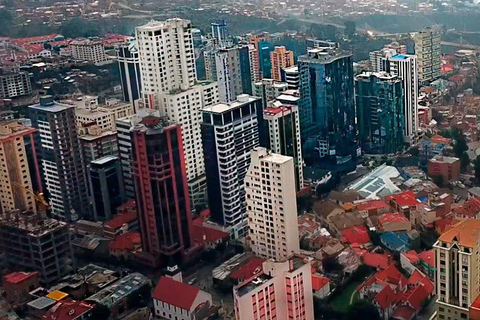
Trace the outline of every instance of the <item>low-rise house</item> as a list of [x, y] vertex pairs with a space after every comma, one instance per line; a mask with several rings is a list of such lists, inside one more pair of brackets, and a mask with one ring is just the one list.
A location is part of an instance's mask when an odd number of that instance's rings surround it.
[[459, 219], [480, 219], [480, 199], [475, 197], [472, 197], [464, 203], [458, 207], [452, 210], [454, 214], [454, 218]]
[[358, 212], [354, 213], [355, 212], [345, 212], [347, 213], [340, 214], [330, 217], [329, 216], [329, 221], [328, 225], [330, 230], [338, 236], [341, 236], [341, 232], [342, 230], [357, 226], [363, 226], [363, 219], [359, 216]]
[[456, 224], [461, 221], [459, 220], [461, 219], [456, 219], [452, 216], [454, 215], [450, 215], [446, 217], [435, 221], [435, 224], [434, 222], [436, 232], [440, 235], [449, 230]]
[[115, 239], [119, 235], [125, 232], [130, 231], [134, 231], [138, 230], [139, 226], [137, 216], [137, 210], [135, 202], [136, 201], [130, 200], [117, 208], [118, 214], [110, 220], [103, 224], [103, 230], [104, 236], [111, 239]]
[[301, 239], [305, 237], [307, 238], [315, 235], [320, 234], [322, 227], [320, 221], [318, 221], [316, 216], [313, 214], [305, 214], [303, 215], [298, 217], [299, 238]]
[[18, 306], [23, 304], [29, 301], [29, 292], [39, 287], [40, 283], [39, 274], [38, 272], [15, 272], [5, 275], [3, 278], [3, 288], [5, 293], [6, 299], [10, 304], [14, 306]]
[[363, 215], [370, 216], [375, 216], [390, 212], [392, 211], [392, 208], [386, 203], [382, 200], [368, 200], [370, 201], [360, 202], [362, 203], [357, 203], [356, 207], [359, 212]]
[[361, 226], [355, 226], [341, 230], [342, 240], [343, 243], [358, 244], [365, 244], [370, 242], [370, 238], [367, 230], [363, 225]]
[[400, 213], [387, 213], [380, 216], [378, 220], [378, 227], [379, 231], [386, 232], [410, 231], [412, 226], [410, 220]]
[[397, 212], [401, 213], [414, 224], [416, 224], [417, 216], [417, 204], [418, 202], [413, 191], [408, 190], [403, 192], [387, 196], [385, 199], [394, 209]]
[[351, 247], [346, 247], [343, 251], [339, 253], [337, 257], [337, 261], [343, 266], [343, 271], [346, 275], [350, 275], [353, 274], [362, 263], [361, 259], [360, 258]]
[[426, 202], [422, 202], [417, 205], [418, 218], [418, 222], [425, 227], [432, 228], [435, 221], [444, 217], [451, 212], [451, 205], [453, 201], [452, 194], [447, 193], [434, 192], [428, 195]]
[[418, 254], [415, 250], [411, 250], [400, 254], [400, 261], [402, 268], [410, 274], [414, 273], [415, 269], [420, 271], [431, 279], [433, 279], [435, 272], [435, 262], [434, 253], [432, 250], [424, 251]]
[[168, 277], [161, 277], [152, 295], [154, 306], [155, 316], [165, 319], [190, 320], [195, 319], [201, 320], [204, 317], [198, 317], [197, 314], [203, 313], [212, 306], [212, 298], [210, 294], [201, 290], [197, 287], [180, 282]]
[[151, 281], [145, 276], [139, 273], [131, 273], [107, 287], [86, 299], [86, 301], [93, 302], [110, 310], [110, 315], [108, 319], [115, 320], [123, 318], [135, 309], [138, 308], [138, 303], [132, 305], [133, 302], [144, 301], [148, 301], [150, 295]]
[[340, 206], [336, 204], [332, 203], [328, 201], [318, 201], [314, 203], [313, 208], [314, 213], [315, 213], [320, 220], [323, 225], [329, 225], [331, 218], [341, 214], [345, 214], [345, 210]]
[[52, 307], [57, 303], [55, 300], [47, 298], [43, 296], [35, 299], [27, 303], [27, 312], [29, 316], [35, 319], [42, 319], [43, 317], [49, 310]]
[[71, 300], [67, 300], [65, 301], [58, 302], [43, 316], [42, 320], [86, 320], [90, 318], [93, 310], [95, 306], [95, 304], [87, 302]]
[[127, 232], [117, 236], [109, 245], [109, 251], [110, 255], [114, 256], [119, 259], [130, 260], [133, 253], [141, 248], [141, 238], [139, 232]]
[[355, 201], [360, 199], [360, 197], [359, 193], [355, 190], [350, 190], [338, 191], [332, 190], [329, 194], [327, 198], [330, 201], [338, 205], [342, 206], [348, 203], [351, 203]]
[[257, 269], [261, 269], [261, 266], [264, 261], [265, 260], [257, 257], [255, 257], [251, 252], [244, 253], [238, 254], [216, 267], [212, 271], [212, 276], [213, 280], [216, 285], [225, 286], [233, 285], [238, 283], [244, 280], [249, 278], [255, 274]]
[[193, 221], [192, 228], [192, 234], [194, 242], [200, 247], [206, 249], [214, 249], [220, 244], [229, 240], [229, 233], [225, 231], [223, 227], [216, 224], [205, 221], [200, 217]]
[[312, 274], [312, 288], [314, 292], [314, 296], [320, 299], [322, 299], [326, 297], [330, 294], [331, 290], [330, 283], [330, 279], [327, 278], [317, 274]]
[[406, 233], [402, 232], [386, 232], [380, 236], [381, 243], [389, 250], [395, 252], [400, 252], [398, 253], [405, 252], [409, 250], [410, 250], [410, 241], [409, 237]]
[[366, 252], [362, 257], [364, 264], [368, 265], [368, 266], [376, 268], [378, 270], [384, 270], [388, 268], [393, 262], [393, 259], [389, 254], [385, 253], [382, 254], [373, 252]]
[[357, 288], [360, 298], [371, 301], [377, 308], [382, 319], [387, 320], [392, 318], [395, 319], [410, 320], [416, 317], [421, 310], [424, 303], [433, 296], [434, 290], [434, 285], [426, 276], [417, 270], [407, 279], [392, 263], [388, 268], [378, 271], [376, 274], [369, 278]]
[[[96, 293], [118, 280], [118, 277], [116, 272], [94, 264], [90, 264], [78, 269], [77, 274], [69, 275], [61, 279], [59, 283], [53, 287], [50, 288], [50, 294], [45, 296], [56, 300], [59, 298], [65, 298], [68, 296], [74, 300], [82, 300], [85, 296], [89, 296]], [[56, 295], [52, 291], [52, 290], [58, 291]], [[63, 295], [59, 292], [62, 292], [66, 295]]]

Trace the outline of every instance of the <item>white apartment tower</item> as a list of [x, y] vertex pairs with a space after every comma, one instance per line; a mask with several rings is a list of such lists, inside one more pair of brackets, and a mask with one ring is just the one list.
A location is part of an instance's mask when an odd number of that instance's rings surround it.
[[108, 57], [105, 52], [105, 48], [103, 43], [99, 40], [94, 40], [86, 39], [84, 40], [78, 40], [72, 41], [70, 45], [72, 48], [72, 57], [76, 60], [89, 61], [95, 64], [100, 64], [108, 62]]
[[196, 78], [195, 59], [192, 35], [191, 34], [191, 24], [189, 20], [177, 19], [170, 19], [166, 21], [152, 21], [142, 26], [136, 27], [136, 35], [139, 57], [142, 82], [142, 92], [146, 106], [152, 109], [157, 109], [160, 105], [160, 95], [171, 91], [182, 90], [186, 90], [195, 85]]
[[160, 110], [160, 116], [165, 116], [172, 122], [181, 125], [188, 183], [192, 207], [204, 203], [206, 194], [205, 167], [203, 154], [198, 152], [202, 145], [200, 125], [201, 125], [201, 109], [219, 103], [217, 83], [197, 84], [196, 77], [195, 58], [190, 20], [170, 19], [165, 21], [152, 21], [142, 26], [136, 28], [136, 35], [142, 83], [142, 97], [147, 108]]
[[404, 95], [404, 106], [405, 130], [404, 134], [406, 143], [415, 143], [419, 126], [418, 113], [418, 98], [419, 94], [418, 79], [418, 69], [417, 60], [415, 55], [395, 55], [389, 58], [385, 66], [385, 71], [397, 76], [402, 80]]
[[387, 48], [383, 48], [380, 50], [372, 51], [369, 53], [370, 71], [373, 72], [380, 72], [384, 70], [385, 68], [385, 60], [388, 59], [397, 54], [397, 51], [394, 49]]
[[236, 100], [237, 95], [242, 94], [242, 82], [239, 52], [238, 47], [233, 47], [229, 48], [224, 48], [217, 51], [215, 55], [217, 76], [216, 78], [218, 82], [219, 96], [220, 102], [228, 103]]
[[439, 28], [435, 27], [428, 27], [414, 35], [415, 51], [418, 60], [419, 76], [419, 80], [422, 82], [434, 80], [440, 76], [441, 66], [441, 32]]
[[256, 256], [277, 261], [281, 261], [294, 254], [300, 252], [298, 232], [294, 161], [292, 157], [271, 153], [261, 146], [252, 150], [250, 166], [246, 176], [245, 183], [247, 209], [250, 243], [253, 252]]

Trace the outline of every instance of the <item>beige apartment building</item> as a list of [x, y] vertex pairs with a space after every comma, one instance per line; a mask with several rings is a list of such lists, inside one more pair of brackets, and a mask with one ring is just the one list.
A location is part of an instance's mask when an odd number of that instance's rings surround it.
[[298, 230], [294, 161], [292, 157], [271, 153], [263, 147], [256, 147], [251, 154], [251, 163], [245, 179], [248, 223], [251, 248], [255, 255], [267, 259], [272, 259], [278, 261], [285, 259], [293, 254], [300, 252]]
[[37, 129], [19, 124], [15, 119], [8, 121], [0, 122], [0, 215], [4, 214], [13, 210], [28, 211], [36, 212], [35, 200], [32, 191], [32, 184], [25, 145], [25, 141], [33, 142], [33, 134]]
[[480, 238], [480, 220], [467, 219], [458, 223], [450, 230], [442, 234], [434, 245], [436, 274], [435, 277], [437, 296], [437, 319], [455, 320], [460, 319], [470, 319], [469, 309], [478, 297], [480, 293], [480, 274], [479, 270], [480, 248], [479, 242]]
[[282, 81], [281, 76], [281, 69], [290, 67], [294, 65], [294, 55], [293, 51], [288, 50], [283, 46], [277, 46], [270, 54], [271, 63], [272, 69], [271, 73], [274, 80], [278, 81]]

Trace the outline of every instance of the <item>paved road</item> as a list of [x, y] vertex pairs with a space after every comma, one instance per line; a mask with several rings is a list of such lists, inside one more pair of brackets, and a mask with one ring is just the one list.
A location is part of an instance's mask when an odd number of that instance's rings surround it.
[[[233, 313], [233, 293], [224, 294], [215, 289], [213, 284], [212, 271], [215, 266], [208, 264], [202, 267], [191, 275], [184, 277], [183, 282], [186, 283], [193, 281], [191, 284], [196, 286], [205, 291], [210, 293], [212, 296], [213, 303], [217, 305], [223, 305], [228, 315]], [[224, 319], [230, 319], [228, 316]]]

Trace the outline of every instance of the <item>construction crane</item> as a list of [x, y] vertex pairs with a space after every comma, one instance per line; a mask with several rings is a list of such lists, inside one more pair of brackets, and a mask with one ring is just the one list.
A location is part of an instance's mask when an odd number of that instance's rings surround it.
[[34, 196], [36, 208], [39, 214], [44, 218], [47, 216], [47, 211], [49, 210], [50, 206], [48, 202], [44, 199], [43, 193], [37, 193], [32, 190], [31, 190], [16, 182], [12, 182], [12, 185], [17, 188], [25, 191], [30, 194]]

